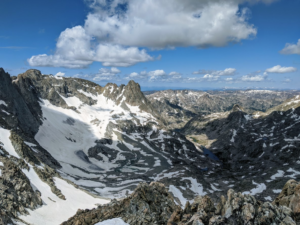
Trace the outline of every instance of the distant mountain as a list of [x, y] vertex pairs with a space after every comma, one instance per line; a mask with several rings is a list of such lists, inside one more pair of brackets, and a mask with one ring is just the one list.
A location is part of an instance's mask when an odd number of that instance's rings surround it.
[[168, 90], [164, 91], [159, 91], [145, 96], [151, 101], [155, 108], [160, 109], [161, 116], [168, 122], [169, 128], [176, 128], [178, 129], [182, 127], [191, 119], [196, 115], [205, 115], [213, 113], [220, 113], [230, 111], [235, 104], [237, 104], [243, 107], [244, 111], [248, 113], [252, 113], [256, 111], [264, 112], [271, 108], [280, 104], [299, 93], [299, 91], [276, 91], [262, 90], [230, 91], [231, 90], [223, 91], [207, 91], [209, 92], [186, 90]]

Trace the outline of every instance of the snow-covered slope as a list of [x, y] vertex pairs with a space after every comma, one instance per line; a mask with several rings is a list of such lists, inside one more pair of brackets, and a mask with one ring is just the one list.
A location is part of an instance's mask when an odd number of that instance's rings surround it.
[[[104, 88], [90, 81], [73, 78], [59, 78], [49, 75], [42, 75], [38, 70], [30, 70], [12, 79], [7, 74], [0, 70], [0, 78], [6, 80], [0, 86], [0, 197], [4, 199], [0, 211], [8, 223], [12, 223], [11, 218], [17, 223], [21, 224], [18, 218], [27, 223], [38, 224], [58, 224], [72, 215], [79, 209], [91, 208], [109, 201], [94, 196], [106, 198], [121, 198], [132, 192], [140, 182], [161, 181], [175, 197], [177, 204], [183, 207], [185, 203], [199, 194], [203, 195], [208, 194], [215, 198], [222, 194], [235, 185], [239, 185], [239, 191], [252, 193], [264, 197], [274, 197], [275, 193], [269, 194], [265, 188], [266, 184], [255, 177], [262, 169], [250, 174], [251, 169], [268, 168], [267, 177], [271, 179], [270, 183], [276, 185], [273, 181], [284, 174], [297, 177], [299, 169], [294, 166], [274, 171], [276, 164], [272, 157], [272, 153], [280, 155], [280, 163], [285, 155], [272, 152], [277, 146], [276, 142], [262, 142], [265, 133], [271, 139], [272, 127], [262, 119], [257, 119], [257, 123], [262, 123], [267, 128], [257, 125], [254, 117], [242, 112], [242, 107], [234, 107], [233, 113], [225, 112], [206, 116], [198, 125], [206, 126], [207, 130], [198, 129], [212, 147], [211, 149], [196, 146], [181, 133], [168, 130], [168, 115], [163, 115], [164, 110], [175, 110], [176, 118], [183, 116], [187, 118], [196, 116], [192, 112], [172, 103], [152, 102], [143, 95], [138, 84], [132, 81], [125, 85], [107, 84]], [[291, 122], [298, 124], [298, 110], [276, 114], [274, 126], [281, 130], [284, 135], [278, 135], [282, 143], [288, 142], [288, 150], [294, 153], [292, 146], [297, 146], [297, 136]], [[255, 166], [248, 161], [247, 152], [253, 150], [248, 142], [247, 146], [239, 145], [245, 137], [256, 143], [252, 133], [259, 133], [257, 142], [263, 151], [253, 156], [257, 157]], [[270, 168], [263, 167], [257, 163], [266, 157], [271, 157]], [[216, 104], [218, 98], [211, 97], [211, 94], [203, 94], [206, 100], [215, 99], [210, 104]], [[246, 164], [251, 165], [242, 171], [230, 170]], [[190, 100], [198, 98], [192, 91]], [[53, 214], [57, 215], [56, 220], [50, 218]], [[251, 131], [260, 128], [261, 132]], [[288, 134], [290, 128], [294, 133]], [[11, 86], [8, 90], [5, 85]], [[285, 120], [289, 122], [279, 122]]]
[[[53, 86], [60, 99], [66, 105], [61, 108], [62, 103], [55, 105], [46, 99], [41, 99], [40, 103], [42, 114], [42, 124], [34, 139], [55, 158], [61, 165], [59, 171], [62, 176], [94, 194], [106, 197], [122, 197], [131, 192], [139, 182], [158, 180], [168, 177], [169, 170], [178, 170], [179, 164], [197, 165], [198, 168], [207, 167], [214, 167], [194, 146], [181, 135], [173, 132], [168, 132], [161, 128], [161, 119], [151, 112], [152, 106], [146, 104], [147, 99], [140, 99], [140, 106], [134, 97], [141, 94], [139, 87], [131, 82], [126, 86], [117, 86], [109, 84], [98, 92], [89, 92], [83, 87], [71, 93], [61, 93], [57, 86]], [[191, 168], [182, 167], [180, 173], [175, 173], [173, 179], [168, 178], [166, 182], [176, 182], [176, 178], [189, 177]], [[135, 92], [128, 96], [128, 85]], [[88, 104], [84, 99], [91, 99], [92, 104]]]
[[[16, 206], [20, 203], [14, 202], [16, 208], [8, 213], [8, 218], [21, 219], [28, 223], [39, 224], [44, 219], [50, 224], [60, 223], [79, 209], [95, 207], [95, 203], [102, 204], [107, 200], [95, 198], [86, 193], [108, 198], [123, 197], [133, 191], [140, 182], [163, 181], [167, 186], [172, 185], [177, 188], [176, 194], [182, 191], [181, 198], [192, 199], [199, 188], [212, 189], [202, 176], [202, 169], [219, 167], [219, 163], [209, 159], [181, 134], [167, 131], [164, 122], [159, 113], [151, 103], [142, 93], [138, 84], [132, 81], [125, 85], [106, 84], [105, 88], [85, 80], [69, 78], [57, 78], [53, 76], [42, 75], [39, 71], [30, 70], [13, 79], [11, 88], [19, 93], [18, 102], [9, 97], [10, 91], [0, 92], [0, 110], [5, 111], [0, 116], [1, 137], [4, 165], [9, 162], [18, 168], [20, 179], [16, 182], [14, 177], [10, 175], [14, 170], [1, 170], [1, 175], [13, 183], [15, 196], [18, 197], [18, 182], [26, 181], [29, 185], [27, 192], [37, 197], [32, 206], [29, 200], [20, 209]], [[30, 121], [36, 121], [39, 129], [31, 128], [20, 112], [25, 112]], [[10, 79], [9, 75], [2, 71], [0, 75], [5, 79]], [[57, 214], [57, 220], [49, 221], [51, 214]]]
[[31, 167], [29, 171], [23, 169], [23, 171], [30, 181], [32, 186], [41, 192], [41, 197], [43, 201], [43, 205], [38, 208], [34, 210], [28, 210], [29, 215], [23, 215], [19, 217], [21, 219], [26, 222], [30, 224], [36, 225], [40, 224], [49, 225], [55, 225], [60, 224], [72, 216], [76, 213], [78, 209], [90, 209], [94, 208], [98, 205], [107, 203], [110, 201], [103, 199], [94, 197], [86, 193], [81, 190], [75, 188], [73, 185], [69, 184], [64, 180], [59, 178], [55, 178], [55, 184], [61, 191], [64, 195], [66, 199], [64, 200], [57, 197], [51, 190], [50, 186], [45, 183], [40, 179], [35, 171]]
[[[94, 208], [98, 204], [104, 204], [109, 202], [109, 200], [94, 197], [77, 188], [58, 177], [54, 178], [55, 185], [62, 193], [65, 197], [65, 199], [61, 199], [51, 191], [51, 187], [40, 178], [31, 164], [28, 164], [25, 160], [22, 171], [29, 181], [33, 192], [39, 193], [43, 204], [36, 208], [28, 209], [26, 210], [29, 215], [20, 215], [18, 218], [24, 221], [15, 220], [15, 223], [20, 224], [24, 222], [31, 224], [35, 224], [56, 225], [61, 223], [76, 213], [78, 209]], [[11, 133], [10, 131], [0, 127], [0, 144], [2, 148], [1, 152], [0, 160], [2, 160], [6, 163], [14, 157], [20, 160], [20, 156], [16, 152], [10, 139]], [[6, 180], [10, 171], [6, 169], [0, 173], [0, 180]], [[42, 165], [38, 167], [42, 170], [44, 170], [44, 166]], [[4, 166], [3, 162], [1, 162], [0, 166]], [[6, 150], [6, 153], [2, 152]]]

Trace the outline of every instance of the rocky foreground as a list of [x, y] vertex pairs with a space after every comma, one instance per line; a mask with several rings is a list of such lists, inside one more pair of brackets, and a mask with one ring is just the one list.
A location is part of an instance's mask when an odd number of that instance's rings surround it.
[[176, 204], [173, 197], [167, 190], [163, 184], [157, 182], [153, 182], [149, 185], [145, 183], [141, 183], [131, 195], [120, 201], [114, 200], [110, 203], [91, 210], [79, 210], [74, 216], [61, 225], [88, 225], [115, 218], [121, 218], [130, 225], [144, 225], [148, 224], [175, 225], [217, 225], [230, 224], [234, 225], [243, 224], [252, 225], [256, 224], [265, 225], [273, 224], [284, 225], [293, 225], [300, 224], [300, 183], [290, 179], [285, 185], [277, 198], [272, 202], [261, 202], [251, 195], [236, 193], [233, 189], [228, 190], [227, 197], [221, 196], [219, 202], [213, 202], [208, 195], [196, 197], [193, 201], [187, 203], [183, 209]]

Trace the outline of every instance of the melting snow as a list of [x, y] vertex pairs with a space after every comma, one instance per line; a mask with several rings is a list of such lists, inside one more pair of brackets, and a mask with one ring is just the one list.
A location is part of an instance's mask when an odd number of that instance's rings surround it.
[[7, 104], [2, 100], [0, 100], [0, 105], [4, 105], [7, 106]]
[[4, 129], [0, 127], [0, 141], [4, 144], [4, 148], [9, 154], [18, 158], [20, 158], [18, 154], [16, 152], [9, 138], [11, 134], [9, 130]]
[[58, 189], [60, 189], [65, 196], [67, 200], [62, 200], [52, 193], [50, 186], [42, 181], [40, 179], [36, 173], [30, 164], [30, 170], [23, 169], [23, 171], [30, 181], [33, 187], [41, 192], [41, 197], [44, 203], [45, 204], [41, 206], [33, 211], [28, 209], [29, 215], [25, 216], [23, 215], [19, 218], [29, 223], [35, 225], [43, 224], [44, 225], [56, 225], [61, 223], [65, 221], [76, 213], [78, 209], [91, 209], [97, 206], [95, 204], [105, 204], [110, 201], [98, 198], [95, 198], [88, 194], [80, 190], [69, 184], [65, 181], [58, 178], [54, 178], [55, 183]]
[[117, 218], [115, 219], [105, 220], [105, 221], [94, 224], [96, 225], [129, 225], [129, 224], [124, 222], [122, 219]]
[[262, 193], [265, 189], [266, 191], [266, 185], [263, 183], [259, 184], [253, 181], [252, 182], [255, 186], [256, 184], [256, 188], [252, 189], [249, 191], [243, 192], [243, 194], [246, 194], [255, 195], [259, 193]]
[[283, 177], [284, 173], [284, 171], [280, 170], [278, 170], [277, 173], [272, 176], [271, 177], [272, 180], [274, 180], [278, 177]]
[[178, 198], [181, 204], [181, 206], [183, 209], [185, 205], [188, 200], [185, 198], [184, 198], [182, 193], [178, 188], [173, 185], [170, 185], [169, 187], [169, 191], [172, 192], [173, 196]]
[[265, 198], [265, 200], [270, 201], [272, 201], [272, 198], [269, 196], [263, 198]]
[[233, 130], [233, 135], [230, 141], [233, 142], [234, 142], [234, 137], [236, 136], [237, 132], [236, 130]]

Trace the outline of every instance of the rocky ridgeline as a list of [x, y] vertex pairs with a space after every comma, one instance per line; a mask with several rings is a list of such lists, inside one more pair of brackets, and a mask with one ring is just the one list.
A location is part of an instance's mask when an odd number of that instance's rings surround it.
[[114, 218], [121, 218], [130, 225], [149, 225], [153, 224], [170, 225], [223, 225], [227, 224], [234, 225], [240, 225], [245, 224], [250, 225], [254, 224], [265, 225], [273, 224], [284, 225], [296, 225], [295, 220], [300, 220], [300, 184], [294, 180], [290, 180], [286, 184], [280, 194], [274, 202], [261, 202], [251, 195], [236, 193], [233, 189], [228, 190], [227, 199], [222, 195], [218, 203], [214, 203], [209, 196], [198, 196], [190, 203], [188, 201], [183, 209], [176, 205], [172, 196], [162, 184], [157, 182], [153, 182], [149, 185], [145, 183], [141, 183], [131, 195], [124, 199], [119, 201], [114, 200], [110, 203], [91, 210], [79, 210], [74, 216], [61, 225], [88, 225]]
[[220, 113], [230, 111], [234, 104], [237, 104], [243, 107], [247, 113], [252, 113], [256, 111], [264, 112], [271, 108], [280, 104], [298, 94], [299, 94], [299, 91], [278, 91], [258, 90], [236, 91], [227, 90], [221, 91], [209, 91], [205, 92], [201, 91], [185, 90], [164, 90], [166, 91], [146, 92], [146, 96], [160, 113], [167, 123], [170, 128], [181, 128], [190, 120], [197, 115], [207, 115], [213, 113]]
[[172, 196], [168, 192], [163, 184], [157, 182], [153, 182], [149, 185], [146, 183], [141, 183], [131, 195], [124, 199], [119, 201], [113, 200], [107, 205], [98, 206], [98, 208], [90, 210], [78, 210], [75, 216], [71, 218], [67, 221], [61, 224], [66, 225], [83, 225], [94, 224], [106, 220], [119, 217], [131, 225], [140, 224], [166, 224], [166, 223], [174, 211], [177, 207]]

